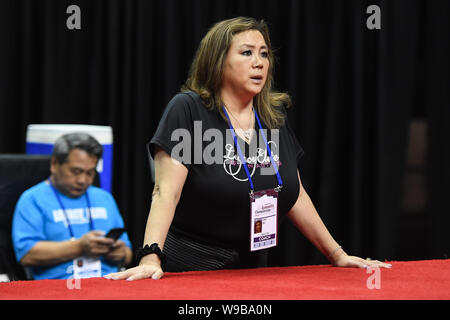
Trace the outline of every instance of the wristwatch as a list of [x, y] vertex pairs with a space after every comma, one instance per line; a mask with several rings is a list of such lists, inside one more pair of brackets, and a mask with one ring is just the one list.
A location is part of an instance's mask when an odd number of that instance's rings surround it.
[[138, 263], [145, 256], [152, 253], [157, 254], [161, 261], [161, 265], [165, 263], [166, 257], [165, 255], [159, 247], [157, 243], [154, 243], [150, 245], [146, 245], [142, 248], [137, 249], [135, 253], [136, 259]]

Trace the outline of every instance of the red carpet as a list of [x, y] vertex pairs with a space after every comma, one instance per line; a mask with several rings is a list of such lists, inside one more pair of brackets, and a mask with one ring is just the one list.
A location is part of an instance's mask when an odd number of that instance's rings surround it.
[[392, 269], [380, 269], [379, 288], [368, 289], [367, 282], [372, 287], [376, 286], [375, 273], [369, 274], [365, 269], [337, 268], [328, 265], [235, 270], [176, 273], [166, 273], [162, 280], [117, 281], [100, 278], [84, 279], [80, 281], [80, 288], [68, 289], [66, 280], [20, 281], [8, 283], [0, 283], [0, 299], [5, 300], [51, 300], [185, 300], [317, 300], [378, 300], [450, 300], [450, 260], [430, 260], [428, 261], [391, 262]]

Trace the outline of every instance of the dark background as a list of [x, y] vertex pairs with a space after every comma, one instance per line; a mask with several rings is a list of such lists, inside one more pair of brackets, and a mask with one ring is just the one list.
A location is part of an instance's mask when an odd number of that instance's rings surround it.
[[[113, 193], [120, 208], [134, 246], [141, 246], [152, 190], [146, 147], [155, 130], [163, 109], [185, 80], [191, 60], [200, 40], [212, 24], [220, 20], [241, 15], [264, 19], [270, 23], [272, 43], [278, 59], [275, 69], [276, 89], [289, 92], [294, 102], [289, 119], [301, 144], [306, 152], [300, 167], [303, 183], [330, 232], [348, 253], [383, 260], [402, 260], [448, 258], [450, 246], [449, 228], [450, 224], [450, 128], [450, 2], [407, 0], [374, 1], [352, 0], [330, 1], [306, 0], [279, 1], [271, 0], [237, 1], [213, 0], [156, 0], [150, 1], [82, 0], [1, 0], [0, 12], [0, 153], [25, 153], [26, 126], [33, 123], [109, 125], [113, 127], [114, 145]], [[288, 222], [281, 226], [280, 244], [272, 253], [271, 265], [292, 265], [327, 263], [326, 259]], [[66, 8], [74, 3], [81, 8], [81, 30], [68, 30]], [[381, 30], [368, 30], [366, 8], [373, 3], [381, 8]]]

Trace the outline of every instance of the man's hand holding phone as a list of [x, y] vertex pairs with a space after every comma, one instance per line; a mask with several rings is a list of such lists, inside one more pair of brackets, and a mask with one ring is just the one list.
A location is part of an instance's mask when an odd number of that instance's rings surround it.
[[112, 228], [105, 236], [105, 238], [109, 238], [114, 240], [115, 241], [119, 239], [121, 235], [125, 232], [125, 228]]
[[127, 247], [125, 243], [121, 240], [119, 240], [120, 236], [125, 232], [125, 228], [112, 228], [105, 236], [105, 238], [111, 239], [114, 241], [111, 247], [109, 252], [105, 254], [105, 259], [109, 260], [115, 263], [120, 263], [124, 261], [125, 261], [127, 252]]
[[82, 255], [86, 256], [95, 257], [107, 254], [111, 249], [114, 244], [114, 239], [104, 237], [104, 231], [91, 231], [83, 235], [80, 239], [80, 243], [82, 251]]

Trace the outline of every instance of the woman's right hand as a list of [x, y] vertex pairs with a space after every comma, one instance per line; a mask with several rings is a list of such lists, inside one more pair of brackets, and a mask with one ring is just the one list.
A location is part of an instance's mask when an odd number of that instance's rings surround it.
[[161, 278], [164, 274], [158, 256], [151, 254], [142, 258], [139, 265], [121, 272], [112, 273], [104, 276], [104, 278], [108, 279], [117, 280], [126, 280], [130, 281], [143, 279], [147, 278], [151, 278], [157, 280]]
[[[188, 172], [187, 167], [171, 157], [167, 152], [155, 145], [155, 182], [151, 205], [144, 236], [144, 244], [158, 243], [161, 248], [162, 248], [173, 218]], [[131, 268], [122, 272], [113, 273], [103, 276], [108, 279], [119, 280], [136, 280], [148, 278], [159, 279], [164, 275], [161, 265], [161, 261], [157, 254], [152, 253], [142, 257], [137, 267]]]

